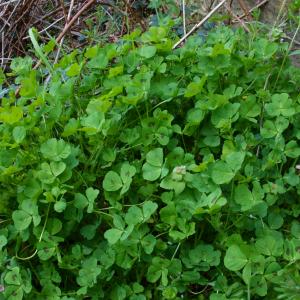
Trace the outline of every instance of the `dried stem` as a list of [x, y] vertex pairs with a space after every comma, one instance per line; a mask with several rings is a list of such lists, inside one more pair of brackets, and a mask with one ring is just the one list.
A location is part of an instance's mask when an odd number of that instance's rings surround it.
[[[268, 0], [263, 0], [263, 1], [259, 3], [253, 7], [249, 10], [249, 13], [253, 12], [255, 9], [259, 8], [268, 2], [270, 1]], [[242, 19], [247, 16], [244, 14], [238, 17], [241, 19]]]
[[186, 38], [190, 36], [190, 35], [207, 21], [220, 7], [224, 5], [227, 0], [223, 0], [212, 10], [197, 24], [174, 45], [173, 48], [174, 49], [179, 46], [182, 42], [186, 40]]
[[60, 3], [63, 13], [65, 19], [65, 23], [69, 22], [68, 21], [68, 19], [66, 11], [64, 4], [64, 0], [60, 0]]
[[252, 19], [252, 15], [251, 17], [250, 11], [247, 4], [243, 1], [245, 0], [238, 0], [240, 6], [244, 13], [245, 17], [247, 17], [250, 22]]
[[183, 34], [186, 35], [186, 15], [185, 4], [185, 0], [182, 0], [182, 10], [183, 26]]
[[244, 21], [233, 12], [229, 5], [225, 4], [225, 6], [228, 11], [242, 26], [245, 30], [245, 31], [249, 33], [250, 31], [250, 30]]

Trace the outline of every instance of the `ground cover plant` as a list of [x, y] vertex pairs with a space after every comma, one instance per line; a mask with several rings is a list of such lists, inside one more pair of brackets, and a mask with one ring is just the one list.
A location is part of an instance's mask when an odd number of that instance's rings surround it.
[[212, 29], [208, 35], [191, 37], [179, 49], [171, 50], [177, 39], [169, 23], [142, 33], [138, 29], [118, 42], [74, 51], [53, 65], [47, 61], [47, 48], [41, 48], [36, 42], [33, 30], [30, 35], [42, 64], [39, 69], [33, 69], [32, 58], [14, 58], [9, 75], [1, 73], [2, 95], [0, 111], [0, 286], [0, 299], [69, 299], [110, 299], [114, 300], [181, 299], [239, 300], [244, 299], [299, 299], [300, 283], [300, 184], [298, 170], [300, 127], [300, 70], [289, 62], [289, 44], [273, 39], [253, 24], [250, 33], [222, 26]]

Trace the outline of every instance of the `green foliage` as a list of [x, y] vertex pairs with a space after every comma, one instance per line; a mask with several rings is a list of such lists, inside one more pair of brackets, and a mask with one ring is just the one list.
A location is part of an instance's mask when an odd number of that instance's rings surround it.
[[[204, 43], [198, 36], [188, 39], [181, 49], [171, 50], [176, 39], [170, 27], [151, 27], [148, 32], [134, 31], [115, 44], [89, 47], [82, 52], [75, 51], [65, 56], [49, 69], [49, 63], [31, 32], [36, 51], [47, 67], [32, 71], [32, 59], [18, 58], [12, 61], [11, 73], [1, 75], [2, 93], [0, 112], [0, 251], [0, 299], [70, 300], [77, 299], [208, 299], [212, 300], [271, 299], [299, 299], [300, 265], [300, 183], [297, 164], [300, 153], [300, 95], [300, 71], [287, 61], [288, 44], [269, 41], [255, 29], [256, 35], [251, 36], [243, 31], [220, 27], [211, 31]], [[20, 97], [15, 96], [15, 85], [20, 86]], [[16, 84], [8, 86], [5, 78]]]

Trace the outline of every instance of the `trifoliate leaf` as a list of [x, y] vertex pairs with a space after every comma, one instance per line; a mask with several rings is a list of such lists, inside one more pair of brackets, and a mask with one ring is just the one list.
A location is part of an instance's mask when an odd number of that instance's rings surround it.
[[138, 52], [140, 56], [147, 58], [150, 58], [154, 56], [156, 52], [156, 47], [154, 46], [144, 46], [140, 48]]
[[122, 181], [120, 177], [117, 173], [113, 171], [109, 171], [105, 176], [103, 183], [103, 186], [104, 190], [111, 192], [119, 190], [122, 186]]
[[152, 165], [148, 163], [145, 163], [142, 168], [143, 174], [143, 178], [146, 180], [150, 181], [154, 181], [158, 179], [160, 177], [161, 173], [161, 167], [157, 167]]
[[231, 271], [238, 271], [244, 267], [248, 261], [247, 257], [245, 255], [241, 250], [239, 246], [235, 245], [231, 245], [227, 250], [224, 259], [224, 263], [225, 267]]
[[155, 148], [147, 153], [146, 158], [147, 163], [153, 166], [157, 167], [161, 167], [163, 163], [163, 149], [161, 148]]
[[119, 229], [113, 228], [108, 230], [107, 230], [104, 235], [104, 236], [110, 244], [115, 244], [121, 237], [124, 231]]
[[22, 210], [17, 210], [13, 212], [12, 217], [13, 220], [15, 225], [16, 229], [22, 231], [20, 230], [25, 230], [30, 225], [32, 220], [32, 216], [28, 213]]
[[231, 168], [230, 169], [229, 165], [222, 161], [217, 161], [213, 166], [212, 173], [212, 177], [213, 181], [217, 184], [222, 184], [229, 183], [235, 175], [235, 174]]
[[54, 138], [50, 139], [41, 145], [41, 152], [45, 158], [55, 161], [59, 161], [63, 159], [66, 159], [71, 153], [71, 149], [70, 145], [66, 144], [64, 140], [58, 140]]

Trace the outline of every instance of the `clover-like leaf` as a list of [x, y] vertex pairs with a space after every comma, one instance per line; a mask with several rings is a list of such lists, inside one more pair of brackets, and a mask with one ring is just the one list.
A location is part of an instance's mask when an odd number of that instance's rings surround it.
[[207, 76], [203, 76], [201, 79], [197, 78], [197, 80], [193, 82], [189, 83], [185, 91], [184, 97], [185, 97], [189, 98], [194, 96], [202, 92], [204, 85], [205, 84], [207, 80]]
[[254, 197], [246, 184], [241, 184], [236, 187], [234, 195], [235, 202], [241, 205], [241, 210], [244, 211], [251, 209], [256, 203]]
[[13, 137], [16, 143], [21, 143], [24, 139], [26, 136], [26, 130], [24, 126], [18, 126], [13, 129]]
[[286, 156], [293, 158], [298, 158], [300, 155], [300, 148], [297, 142], [293, 140], [289, 142], [288, 142], [285, 147], [285, 152], [284, 152]]
[[213, 181], [217, 184], [222, 184], [229, 183], [235, 175], [234, 171], [231, 169], [229, 165], [222, 161], [217, 161], [213, 166], [212, 173], [212, 177]]
[[140, 56], [147, 58], [150, 58], [154, 56], [156, 52], [156, 47], [154, 46], [148, 46], [144, 45], [146, 46], [141, 47], [138, 52]]
[[117, 191], [123, 186], [121, 178], [118, 173], [117, 173], [113, 171], [109, 171], [105, 176], [104, 180], [103, 181], [103, 186], [104, 190], [111, 192], [116, 191]]
[[134, 176], [136, 172], [136, 168], [128, 163], [127, 162], [123, 164], [120, 171], [120, 175], [123, 182], [129, 181], [127, 180], [130, 179]]
[[66, 164], [65, 163], [60, 161], [61, 162], [54, 162], [54, 161], [50, 163], [50, 167], [52, 172], [55, 177], [56, 177], [63, 173], [66, 168]]
[[128, 225], [135, 225], [142, 222], [143, 220], [143, 215], [142, 211], [139, 207], [135, 206], [131, 206], [125, 216], [125, 220]]
[[142, 168], [143, 174], [143, 178], [146, 180], [150, 181], [154, 181], [158, 179], [160, 177], [161, 173], [161, 167], [157, 167], [150, 164], [149, 163], [145, 163]]
[[295, 114], [295, 110], [292, 99], [290, 99], [288, 94], [284, 93], [280, 94], [274, 94], [272, 97], [272, 102], [265, 105], [265, 109], [270, 116], [279, 116], [281, 115], [285, 117], [289, 117]]
[[59, 161], [65, 159], [71, 154], [71, 147], [63, 140], [58, 140], [54, 138], [50, 139], [41, 145], [41, 152], [45, 158], [50, 159], [48, 160]]
[[157, 167], [161, 167], [163, 163], [163, 149], [161, 148], [155, 148], [147, 153], [146, 158], [147, 163], [153, 166]]
[[82, 264], [82, 268], [79, 271], [77, 279], [77, 283], [81, 286], [91, 287], [95, 285], [96, 284], [98, 275], [100, 275], [101, 271], [101, 267], [99, 266], [96, 258], [94, 257], [89, 257], [84, 260]]
[[224, 264], [226, 268], [232, 271], [238, 271], [244, 267], [248, 261], [247, 257], [246, 256], [242, 251], [239, 246], [235, 245], [231, 245], [227, 250], [224, 259]]
[[24, 229], [28, 228], [32, 221], [32, 216], [28, 213], [22, 210], [17, 210], [13, 212], [12, 217], [13, 220], [15, 225], [16, 229], [21, 231], [22, 230], [26, 230]]
[[143, 215], [144, 221], [147, 221], [156, 210], [157, 210], [158, 206], [157, 204], [151, 201], [146, 201], [143, 205], [142, 211], [143, 209]]
[[116, 228], [112, 228], [112, 229], [107, 230], [104, 235], [104, 236], [110, 244], [113, 244], [117, 243], [117, 242], [121, 237], [124, 231]]

